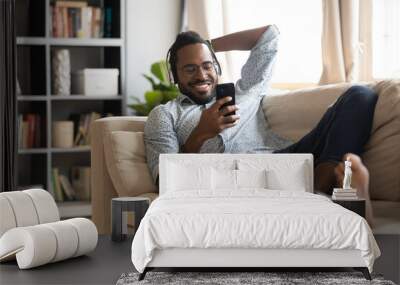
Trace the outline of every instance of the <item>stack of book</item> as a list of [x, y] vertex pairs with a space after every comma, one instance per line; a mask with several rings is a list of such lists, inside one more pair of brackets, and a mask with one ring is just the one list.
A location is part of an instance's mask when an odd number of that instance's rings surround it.
[[72, 185], [75, 190], [76, 195], [76, 199], [83, 201], [89, 201], [91, 198], [91, 168], [89, 167], [81, 166], [71, 167], [71, 175]]
[[86, 201], [90, 200], [90, 167], [77, 166], [71, 168], [71, 175], [68, 175], [68, 171], [66, 171], [57, 167], [52, 169], [52, 192], [54, 197], [57, 202], [70, 201], [77, 200], [82, 201]]
[[91, 125], [93, 122], [101, 117], [99, 113], [95, 112], [91, 112], [93, 113], [78, 114], [74, 114], [70, 116], [71, 120], [73, 120], [75, 129], [74, 132], [74, 146], [81, 146], [90, 145], [90, 129]]
[[31, 113], [25, 114], [20, 114], [18, 119], [18, 123], [19, 127], [18, 132], [19, 148], [32, 148], [41, 146], [41, 119], [40, 115]]
[[337, 200], [357, 200], [358, 198], [356, 189], [350, 189], [334, 188], [333, 194], [332, 195], [332, 199]]
[[90, 112], [92, 113], [74, 114], [70, 115], [70, 119], [74, 122], [74, 146], [85, 146], [90, 145], [91, 140], [90, 135], [90, 129], [93, 122], [98, 119], [102, 117], [106, 117], [113, 116], [113, 114], [109, 113], [105, 114], [101, 114], [96, 112]]
[[111, 37], [111, 29], [112, 11], [110, 7], [104, 8], [89, 6], [86, 1], [74, 1], [58, 0], [52, 5], [50, 11], [51, 33], [53, 37], [64, 37], [87, 38], [94, 38]]

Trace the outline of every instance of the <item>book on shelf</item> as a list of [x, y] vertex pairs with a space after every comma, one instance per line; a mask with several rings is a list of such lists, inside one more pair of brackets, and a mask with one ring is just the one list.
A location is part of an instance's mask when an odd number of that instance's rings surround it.
[[35, 119], [35, 114], [34, 114], [28, 113], [30, 114], [26, 114], [26, 119], [28, 123], [28, 139], [27, 137], [28, 142], [27, 143], [28, 147], [32, 147], [34, 146], [35, 126], [36, 126]]
[[90, 200], [91, 196], [91, 169], [90, 167], [80, 166], [76, 166], [71, 168], [71, 175], [72, 185], [74, 189], [76, 194], [76, 199], [86, 201]]
[[57, 202], [61, 202], [64, 201], [64, 195], [62, 191], [61, 185], [59, 177], [60, 176], [58, 168], [53, 168], [52, 171], [52, 184], [54, 192], [54, 197]]
[[337, 197], [353, 197], [355, 196], [356, 198], [357, 194], [355, 193], [333, 193], [333, 195], [335, 195]]
[[18, 143], [20, 148], [33, 148], [41, 146], [41, 115], [32, 113], [28, 113], [26, 114], [19, 114], [18, 119]]
[[357, 196], [353, 197], [337, 197], [334, 195], [332, 195], [332, 199], [335, 200], [344, 200], [348, 201], [355, 200], [359, 200], [359, 198]]
[[335, 188], [333, 193], [332, 195], [332, 199], [337, 200], [357, 200], [358, 198], [356, 189], [341, 189]]
[[81, 28], [79, 32], [78, 33], [78, 37], [83, 38], [87, 38], [91, 37], [92, 33], [92, 25], [93, 9], [90, 7], [84, 7], [82, 8], [81, 9]]
[[96, 112], [90, 112], [92, 113], [74, 114], [70, 115], [70, 121], [71, 119], [74, 123], [74, 146], [85, 146], [90, 145], [91, 140], [90, 135], [90, 130], [92, 123], [96, 120], [101, 118], [102, 117], [111, 116], [113, 115], [109, 113], [105, 114], [101, 114]]
[[357, 193], [357, 189], [352, 189], [354, 188], [350, 189], [334, 188], [334, 193]]
[[107, 38], [111, 38], [112, 36], [112, 8], [110, 7], [106, 7], [104, 10], [104, 37]]
[[75, 167], [72, 168], [71, 171], [64, 168], [54, 167], [52, 170], [52, 183], [54, 191], [54, 197], [57, 202], [70, 201], [78, 200], [82, 200], [80, 196], [78, 195], [74, 185], [73, 185], [71, 177], [72, 177], [72, 171]]
[[[58, 37], [89, 38], [102, 38], [104, 33], [104, 13], [105, 9], [98, 7], [88, 5], [88, 2], [84, 1], [64, 1], [58, 0], [50, 8], [51, 30], [52, 36], [58, 38]], [[108, 38], [112, 36], [111, 32], [112, 22], [112, 8], [107, 6], [107, 12], [109, 9], [107, 20], [107, 31]]]
[[62, 188], [65, 195], [68, 199], [69, 200], [73, 200], [76, 198], [76, 194], [74, 189], [72, 186], [70, 181], [66, 175], [62, 174], [59, 177]]
[[29, 125], [27, 121], [22, 121], [21, 128], [21, 134], [20, 138], [21, 138], [20, 146], [23, 148], [28, 148], [28, 141]]
[[334, 200], [357, 200], [359, 199], [357, 195], [357, 189], [349, 188], [351, 189], [335, 188], [333, 189], [332, 198]]

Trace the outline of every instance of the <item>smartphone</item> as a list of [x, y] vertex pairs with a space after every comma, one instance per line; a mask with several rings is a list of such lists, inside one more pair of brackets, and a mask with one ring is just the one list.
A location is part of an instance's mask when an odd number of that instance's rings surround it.
[[[223, 84], [218, 84], [216, 87], [216, 100], [218, 100], [228, 96], [232, 97], [232, 100], [222, 105], [221, 109], [227, 106], [231, 105], [235, 105], [235, 88], [233, 83], [225, 83]], [[229, 113], [224, 116], [235, 115], [235, 111], [233, 111]]]

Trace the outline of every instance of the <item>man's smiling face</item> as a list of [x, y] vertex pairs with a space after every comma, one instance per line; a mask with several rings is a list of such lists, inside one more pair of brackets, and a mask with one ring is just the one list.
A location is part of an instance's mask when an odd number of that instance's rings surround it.
[[186, 45], [177, 51], [177, 65], [176, 63], [178, 79], [177, 79], [179, 88], [181, 92], [189, 97], [198, 104], [204, 104], [210, 102], [213, 97], [215, 87], [218, 82], [218, 75], [217, 75], [214, 62], [213, 57], [207, 45], [200, 43]]

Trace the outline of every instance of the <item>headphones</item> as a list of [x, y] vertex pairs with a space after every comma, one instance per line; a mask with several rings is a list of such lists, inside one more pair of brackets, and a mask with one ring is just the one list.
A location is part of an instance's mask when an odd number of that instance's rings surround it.
[[[171, 68], [170, 60], [172, 47], [168, 50], [167, 54], [166, 59], [167, 70], [169, 79], [173, 84], [178, 84], [178, 76], [176, 71], [176, 67], [175, 66], [175, 70]], [[220, 64], [217, 58], [213, 49], [210, 40], [206, 40], [202, 43], [206, 44], [210, 51], [212, 55], [213, 59], [213, 65], [217, 75], [221, 76], [222, 73]]]

